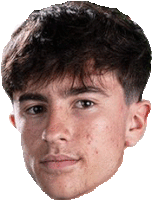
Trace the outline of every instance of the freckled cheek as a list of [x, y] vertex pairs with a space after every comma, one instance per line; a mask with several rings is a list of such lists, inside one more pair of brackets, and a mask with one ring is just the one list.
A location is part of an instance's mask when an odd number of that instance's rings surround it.
[[40, 144], [41, 142], [42, 144], [42, 134], [44, 129], [42, 125], [42, 124], [39, 123], [39, 126], [37, 123], [37, 125], [33, 123], [31, 123], [24, 121], [23, 123], [23, 120], [21, 124], [20, 122], [19, 132], [21, 133], [21, 139], [22, 147], [27, 151], [31, 151], [35, 149], [37, 149]]
[[125, 136], [125, 131], [124, 124], [120, 121], [122, 120], [115, 121], [114, 119], [113, 124], [110, 124], [106, 126], [106, 130], [105, 133], [107, 133], [107, 136], [105, 136], [106, 140], [105, 143], [107, 143], [108, 148], [112, 150], [112, 149], [116, 151], [118, 151], [122, 150], [124, 146]]
[[[117, 148], [122, 145], [123, 139], [123, 131], [122, 127], [117, 124], [118, 122], [104, 119], [92, 119], [92, 121], [90, 121], [85, 124], [83, 124], [83, 127], [86, 127], [79, 130], [83, 130], [84, 140], [86, 140], [87, 145], [98, 146], [105, 146], [109, 148], [113, 148], [111, 147]], [[98, 154], [98, 152], [99, 151], [95, 150], [95, 154]]]
[[84, 120], [78, 124], [77, 129], [75, 132], [81, 134], [76, 135], [81, 138], [78, 138], [85, 143], [84, 144], [91, 146], [89, 145], [91, 145], [95, 146], [99, 141], [102, 137], [102, 136], [104, 133], [104, 123], [101, 123], [101, 119], [99, 122], [99, 120], [94, 118], [95, 119], [91, 118], [90, 119], [86, 118], [88, 119]]

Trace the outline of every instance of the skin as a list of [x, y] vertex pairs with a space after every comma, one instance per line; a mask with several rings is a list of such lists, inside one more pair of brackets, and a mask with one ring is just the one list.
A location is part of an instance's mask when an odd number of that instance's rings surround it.
[[[126, 104], [123, 90], [114, 75], [108, 73], [99, 78], [97, 75], [92, 75], [92, 81], [85, 79], [85, 85], [97, 87], [104, 91], [100, 92], [94, 91], [78, 93], [68, 93], [64, 91], [70, 90], [71, 82], [70, 77], [66, 77], [62, 82], [56, 81], [52, 82], [46, 87], [37, 89], [30, 87], [24, 92], [16, 92], [14, 95], [14, 113], [10, 117], [12, 124], [19, 130], [21, 134], [24, 157], [27, 169], [37, 183], [48, 196], [54, 199], [72, 199], [92, 191], [98, 186], [110, 179], [116, 172], [120, 166], [123, 160], [124, 150], [129, 146], [134, 146], [140, 139], [144, 133], [146, 125], [148, 113], [150, 112], [151, 106], [149, 101], [134, 102], [130, 105]], [[50, 154], [57, 155], [62, 154], [75, 157], [80, 159], [76, 164], [69, 168], [57, 170], [47, 170], [39, 163], [45, 156]], [[47, 101], [26, 99], [19, 101], [20, 97], [26, 93], [41, 94]], [[82, 86], [77, 79], [74, 83], [74, 87], [80, 87]], [[41, 111], [38, 114], [34, 110], [36, 108]]]

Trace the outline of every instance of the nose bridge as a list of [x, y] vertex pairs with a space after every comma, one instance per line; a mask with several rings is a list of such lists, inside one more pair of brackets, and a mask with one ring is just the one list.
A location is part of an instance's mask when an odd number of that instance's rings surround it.
[[53, 109], [50, 113], [47, 123], [47, 125], [43, 134], [43, 139], [44, 139], [51, 142], [67, 140], [69, 139], [68, 119], [67, 113], [65, 109], [60, 106]]

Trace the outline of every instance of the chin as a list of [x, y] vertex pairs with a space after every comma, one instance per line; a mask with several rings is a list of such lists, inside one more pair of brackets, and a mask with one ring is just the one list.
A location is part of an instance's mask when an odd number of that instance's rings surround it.
[[73, 187], [72, 192], [70, 188], [68, 188], [60, 190], [60, 188], [59, 186], [56, 190], [55, 188], [53, 192], [51, 188], [51, 191], [47, 190], [47, 191], [41, 188], [43, 191], [44, 192], [51, 198], [55, 200], [59, 200], [63, 199], [65, 200], [74, 199], [79, 197], [83, 195], [84, 194], [82, 191], [82, 193], [74, 191], [76, 189], [74, 188]]

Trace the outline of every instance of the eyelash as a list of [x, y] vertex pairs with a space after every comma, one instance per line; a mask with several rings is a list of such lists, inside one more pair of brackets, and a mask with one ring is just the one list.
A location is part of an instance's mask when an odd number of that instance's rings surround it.
[[[76, 102], [76, 106], [77, 108], [84, 109], [88, 109], [94, 106], [96, 104], [92, 101], [88, 100], [80, 100]], [[81, 105], [77, 105], [78, 104], [80, 104], [81, 102]], [[89, 106], [88, 104], [89, 102]], [[90, 104], [91, 104], [91, 105], [90, 106]]]
[[[35, 105], [37, 106], [33, 106], [27, 109], [26, 112], [27, 114], [34, 115], [39, 115], [46, 112], [46, 108], [45, 107], [40, 105]], [[38, 113], [34, 113], [32, 112], [36, 112], [36, 109], [35, 111], [33, 110], [37, 108], [37, 109], [41, 109], [37, 111], [39, 112]]]
[[[45, 107], [40, 105], [35, 105], [37, 106], [33, 106], [27, 109], [26, 108], [26, 113], [30, 115], [40, 115], [46, 112], [47, 111], [47, 107], [46, 109]], [[76, 102], [74, 107], [80, 109], [88, 109], [94, 106], [96, 104], [92, 101], [88, 100], [80, 100]], [[33, 110], [36, 109], [35, 111]]]

